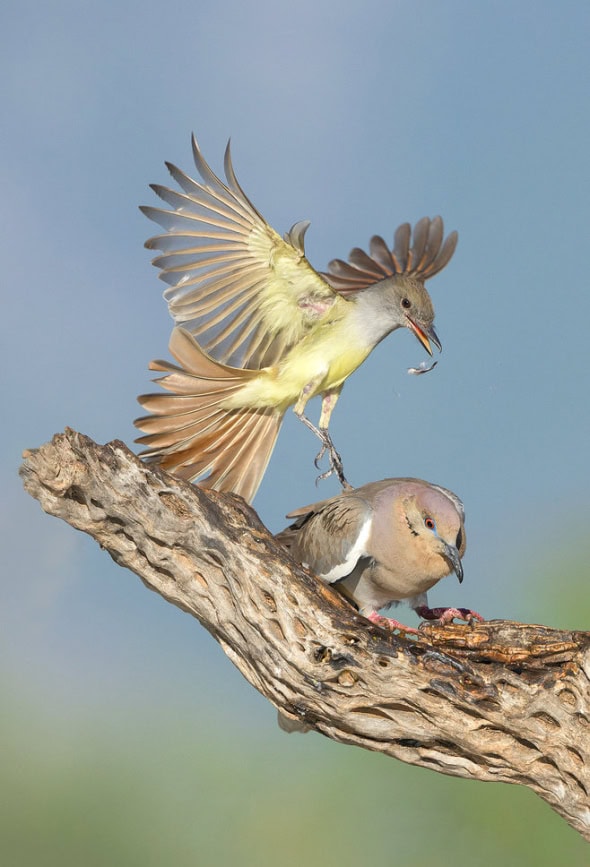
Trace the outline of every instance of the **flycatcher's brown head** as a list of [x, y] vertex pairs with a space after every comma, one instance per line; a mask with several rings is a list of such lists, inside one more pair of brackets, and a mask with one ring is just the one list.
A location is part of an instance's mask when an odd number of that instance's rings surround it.
[[[424, 217], [415, 226], [413, 232], [409, 223], [402, 224], [395, 232], [393, 249], [389, 249], [382, 237], [376, 235], [371, 238], [369, 254], [357, 247], [351, 250], [348, 262], [338, 259], [330, 261], [325, 277], [333, 288], [344, 296], [354, 293], [365, 292], [377, 284], [395, 310], [387, 311], [393, 313], [399, 325], [407, 327], [412, 331], [428, 352], [432, 355], [431, 342], [441, 351], [441, 344], [433, 327], [434, 309], [424, 282], [446, 267], [457, 245], [458, 233], [452, 231], [444, 241], [444, 230], [442, 218], [438, 216], [432, 219]], [[390, 278], [390, 286], [385, 282]]]
[[431, 356], [432, 354], [431, 341], [441, 352], [442, 346], [433, 325], [435, 314], [431, 298], [422, 280], [412, 277], [402, 275], [392, 278], [391, 303], [399, 309], [399, 316], [400, 324], [410, 329]]

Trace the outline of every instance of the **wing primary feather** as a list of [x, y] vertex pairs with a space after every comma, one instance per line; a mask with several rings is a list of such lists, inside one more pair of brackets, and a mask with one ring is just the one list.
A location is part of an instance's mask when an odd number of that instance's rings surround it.
[[224, 170], [227, 178], [233, 190], [234, 194], [238, 194], [244, 201], [255, 216], [260, 220], [265, 223], [264, 219], [244, 191], [237, 179], [233, 166], [231, 154], [231, 138], [227, 144], [224, 155]]
[[414, 227], [413, 234], [412, 245], [409, 254], [409, 260], [407, 264], [407, 269], [408, 273], [417, 273], [419, 270], [419, 264], [422, 258], [427, 245], [430, 222], [430, 218], [424, 217], [419, 220]]
[[406, 272], [408, 260], [409, 248], [411, 233], [411, 228], [409, 223], [404, 223], [398, 227], [394, 235], [394, 245], [392, 253], [393, 259], [397, 266], [396, 270], [400, 273]]
[[[215, 185], [204, 185], [192, 178], [186, 173], [171, 163], [166, 162], [166, 166], [172, 177], [187, 194], [196, 201], [203, 196], [213, 198], [231, 208], [234, 212], [239, 213], [248, 220], [252, 220], [252, 204], [245, 196], [237, 197], [226, 186], [223, 182], [212, 173], [215, 180]], [[221, 187], [221, 193], [216, 187]]]
[[223, 251], [221, 255], [210, 256], [207, 258], [201, 258], [196, 262], [194, 258], [194, 252], [166, 254], [156, 258], [152, 262], [152, 264], [169, 274], [173, 275], [178, 272], [187, 271], [194, 271], [200, 269], [208, 269], [215, 270], [216, 266], [220, 266], [226, 263], [239, 262], [244, 259], [244, 252], [238, 248], [235, 252]]
[[[144, 244], [144, 248], [163, 250], [173, 248], [174, 244], [182, 243], [185, 239], [202, 238], [209, 240], [218, 240], [222, 242], [236, 242], [236, 233], [234, 232], [227, 234], [220, 233], [209, 230], [199, 231], [192, 229], [177, 233], [171, 232], [164, 235], [158, 235], [150, 237]], [[151, 220], [152, 218], [148, 212], [154, 210], [158, 210], [147, 206], [140, 206], [140, 210]], [[243, 239], [240, 238], [238, 242], [243, 249]]]
[[[189, 234], [185, 229], [186, 226], [196, 223], [203, 223], [217, 228], [226, 229], [230, 238], [235, 237], [236, 233], [235, 227], [230, 223], [208, 216], [175, 211], [171, 211], [151, 206], [140, 206], [140, 209], [148, 218], [157, 223], [168, 231], [173, 232], [178, 235]], [[206, 233], [205, 237], [212, 237], [210, 233]]]
[[370, 255], [376, 260], [387, 275], [393, 274], [395, 269], [391, 254], [391, 252], [382, 237], [378, 235], [374, 235], [370, 240]]
[[[180, 192], [158, 184], [150, 184], [150, 188], [155, 192], [158, 197], [173, 207], [176, 211], [185, 214], [188, 208], [192, 213], [196, 212], [196, 207], [211, 211], [236, 223], [249, 231], [251, 224], [251, 216], [242, 213], [242, 210], [232, 207], [232, 202], [224, 198], [215, 196], [211, 190], [204, 188], [200, 191], [200, 194]], [[202, 219], [199, 213], [197, 218]]]
[[366, 274], [374, 277], [376, 281], [383, 279], [385, 273], [378, 263], [359, 247], [352, 249], [349, 255], [349, 262], [354, 266]]
[[442, 220], [438, 215], [431, 220], [428, 233], [427, 243], [421, 260], [418, 262], [417, 267], [419, 273], [426, 273], [428, 268], [435, 258], [439, 251], [443, 238], [444, 227]]
[[440, 272], [448, 263], [453, 255], [457, 245], [458, 239], [458, 233], [454, 231], [449, 234], [449, 235], [426, 272], [425, 276], [431, 277]]

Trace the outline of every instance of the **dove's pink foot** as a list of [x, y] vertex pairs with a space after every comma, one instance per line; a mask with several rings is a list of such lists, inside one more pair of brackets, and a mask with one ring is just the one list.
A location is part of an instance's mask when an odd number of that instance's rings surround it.
[[377, 612], [373, 611], [368, 616], [368, 618], [371, 622], [380, 627], [391, 631], [398, 630], [403, 633], [414, 634], [418, 635], [419, 633], [418, 629], [404, 625], [396, 620], [379, 615]]
[[467, 608], [444, 607], [430, 608], [427, 606], [418, 606], [415, 610], [418, 615], [423, 619], [431, 621], [435, 620], [442, 625], [449, 623], [455, 618], [469, 622], [474, 621], [482, 622], [484, 619], [479, 613]]

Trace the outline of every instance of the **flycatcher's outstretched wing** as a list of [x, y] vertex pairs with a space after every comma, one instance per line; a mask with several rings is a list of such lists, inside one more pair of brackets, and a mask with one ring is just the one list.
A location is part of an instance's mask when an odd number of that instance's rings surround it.
[[194, 136], [192, 142], [194, 161], [203, 182], [196, 181], [170, 163], [166, 165], [181, 191], [157, 185], [151, 187], [173, 210], [145, 206], [140, 210], [165, 229], [166, 233], [149, 239], [145, 246], [162, 252], [152, 263], [161, 269], [160, 278], [170, 285], [164, 295], [175, 322], [190, 331], [205, 350], [217, 360], [236, 367], [258, 369], [277, 363], [335, 302], [338, 293], [309, 265], [304, 252], [304, 234], [310, 223], [296, 223], [283, 239], [269, 226], [244, 193], [235, 176], [228, 142], [224, 163], [227, 185], [216, 176], [205, 161]]
[[412, 231], [410, 223], [401, 224], [394, 234], [394, 249], [390, 250], [381, 236], [375, 235], [371, 238], [369, 255], [359, 247], [351, 249], [348, 262], [338, 259], [332, 260], [328, 266], [328, 272], [323, 275], [333, 288], [341, 295], [361, 291], [377, 281], [396, 275], [416, 278], [422, 282], [434, 276], [448, 264], [455, 250], [459, 234], [454, 230], [444, 240], [444, 231], [443, 220], [439, 215], [432, 219], [425, 217], [419, 220]]

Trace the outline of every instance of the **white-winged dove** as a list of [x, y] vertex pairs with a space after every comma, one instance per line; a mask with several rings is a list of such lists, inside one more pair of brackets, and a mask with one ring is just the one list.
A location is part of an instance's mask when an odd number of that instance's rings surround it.
[[[251, 501], [265, 472], [285, 411], [293, 404], [295, 413], [320, 439], [323, 445], [316, 461], [328, 450], [332, 469], [346, 486], [341, 460], [328, 433], [329, 420], [345, 380], [385, 336], [402, 326], [410, 329], [432, 356], [431, 342], [442, 348], [433, 326], [434, 310], [424, 283], [447, 265], [457, 245], [456, 231], [444, 238], [443, 219], [423, 217], [413, 228], [406, 222], [396, 230], [392, 250], [379, 235], [371, 237], [369, 253], [354, 247], [347, 262], [333, 259], [326, 274], [316, 271], [305, 258], [304, 235], [310, 223], [298, 222], [282, 237], [269, 226], [244, 193], [235, 177], [228, 144], [225, 156], [226, 184], [211, 171], [193, 137], [193, 158], [202, 181], [196, 181], [171, 164], [166, 164], [180, 191], [157, 185], [151, 187], [172, 209], [142, 207], [142, 211], [166, 230], [145, 244], [161, 253], [153, 262], [168, 287], [164, 294], [177, 327], [172, 334], [169, 350], [180, 366], [164, 361], [153, 361], [149, 367], [167, 374], [157, 381], [170, 393], [139, 396], [139, 403], [152, 414], [134, 422], [145, 434], [136, 441], [149, 447], [142, 456], [185, 479], [200, 479], [200, 485], [238, 493]], [[309, 398], [323, 396], [318, 428], [303, 415]]]
[[463, 579], [462, 557], [466, 546], [463, 503], [455, 494], [445, 488], [415, 478], [393, 478], [370, 483], [321, 502], [295, 510], [286, 516], [296, 521], [276, 536], [293, 557], [327, 583], [333, 584], [356, 605], [361, 613], [378, 625], [414, 633], [418, 631], [376, 613], [382, 608], [405, 601], [423, 618], [446, 623], [454, 618], [482, 620], [480, 614], [465, 608], [428, 608], [427, 591], [441, 579], [454, 571], [461, 583]]

